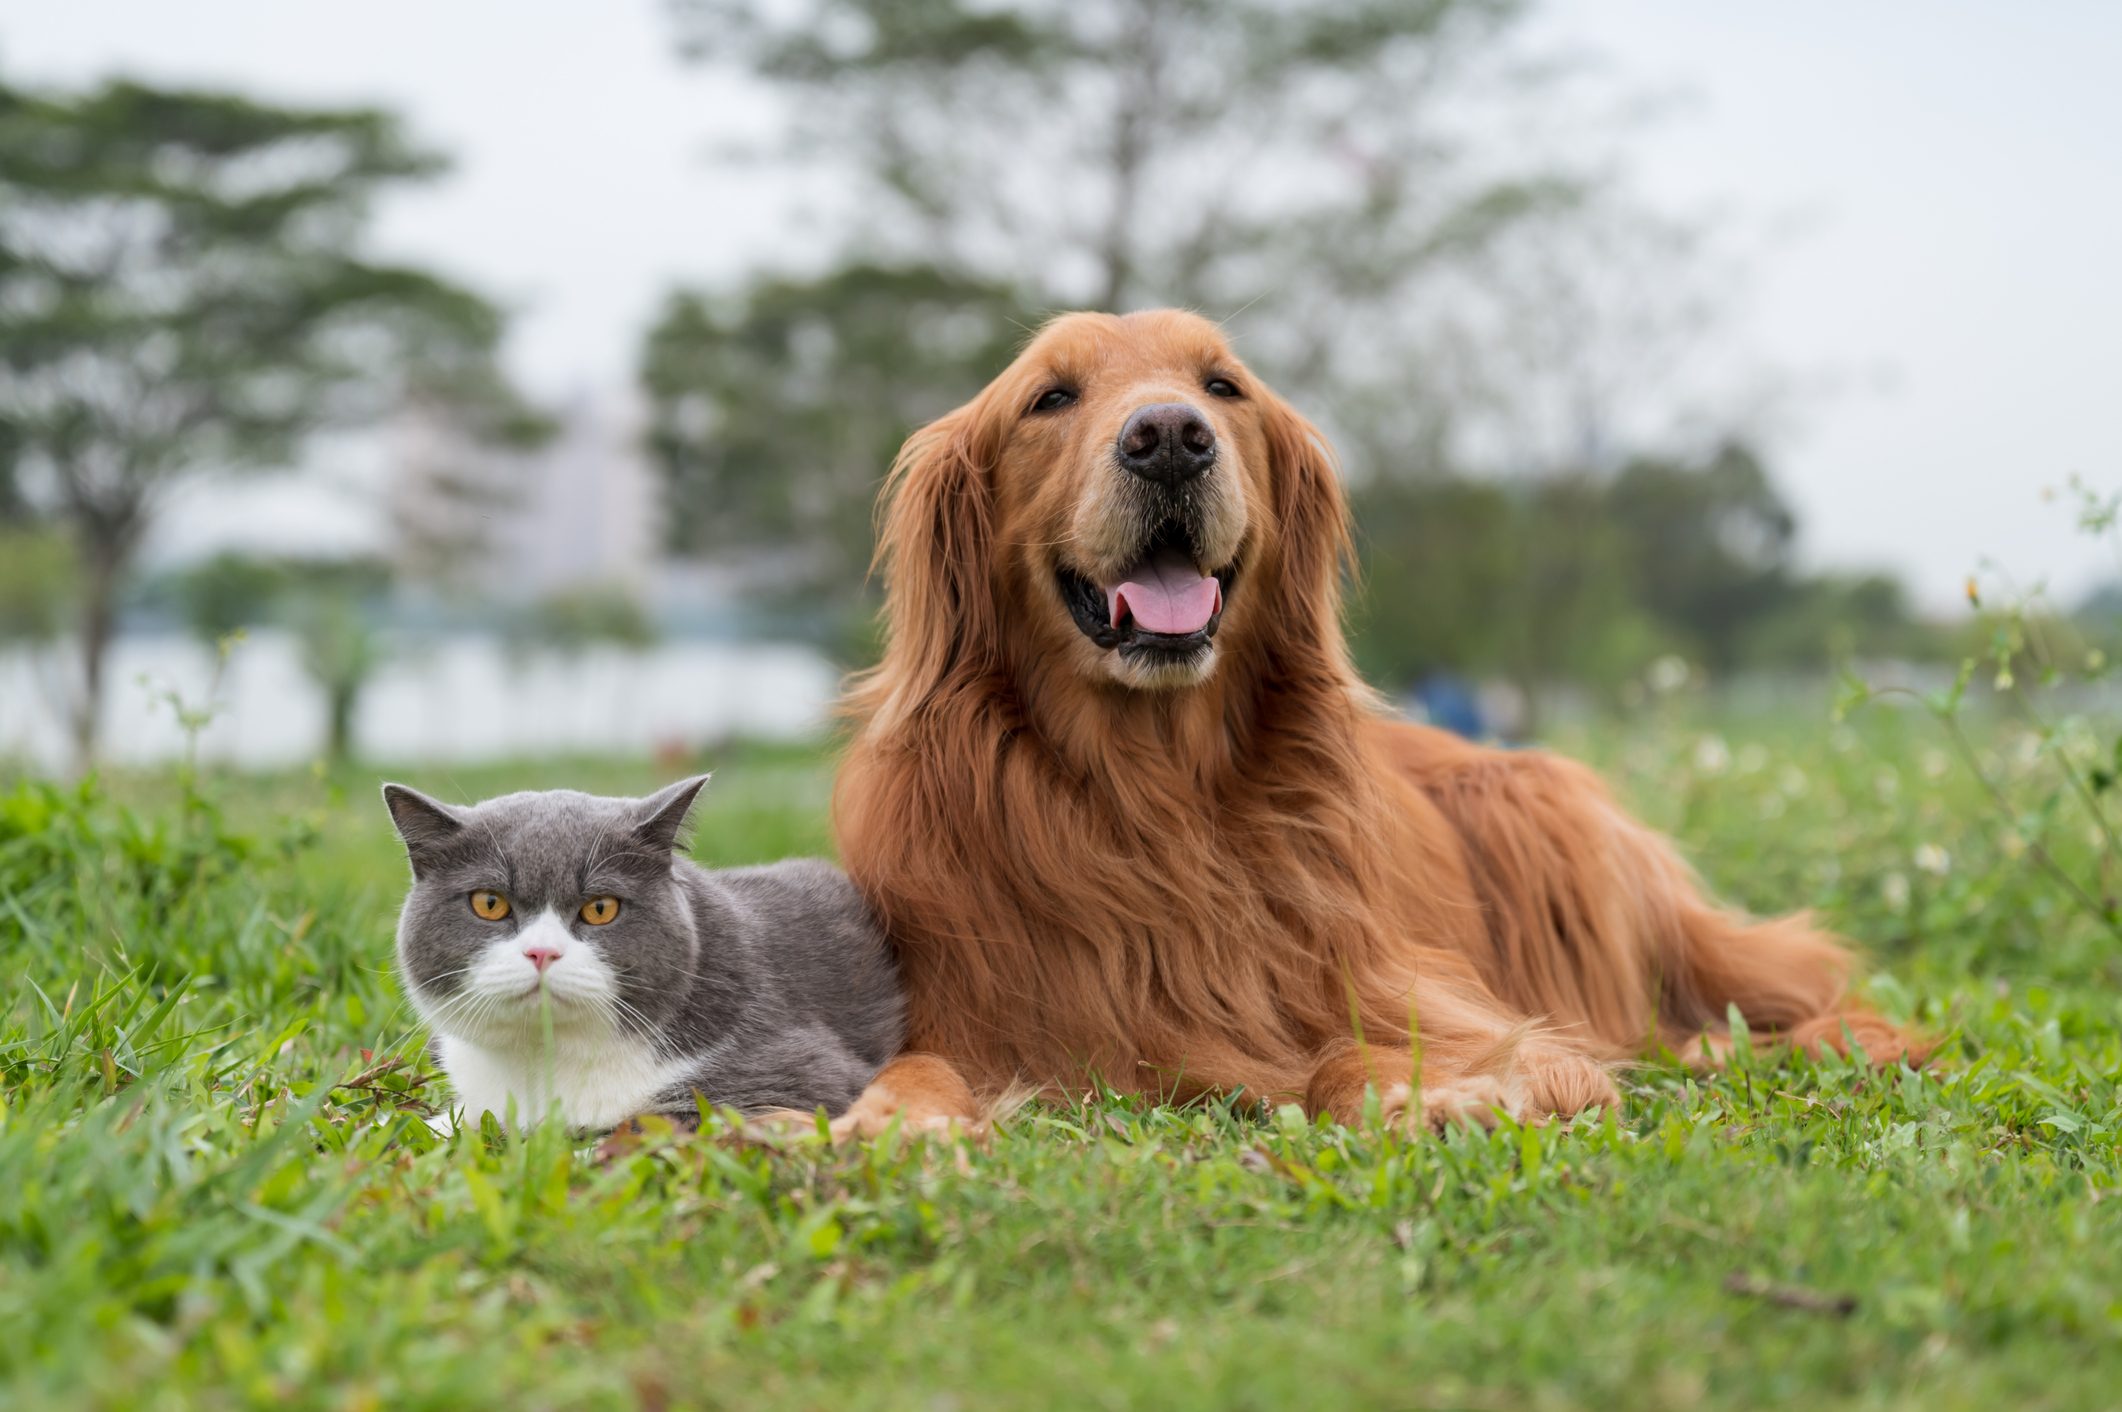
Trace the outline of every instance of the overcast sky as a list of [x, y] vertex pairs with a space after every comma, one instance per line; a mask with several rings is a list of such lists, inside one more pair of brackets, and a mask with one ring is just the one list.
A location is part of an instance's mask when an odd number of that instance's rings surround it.
[[[1926, 605], [1944, 607], [1985, 558], [2070, 595], [2117, 567], [2112, 551], [2075, 535], [2067, 511], [2042, 493], [2075, 475], [2122, 487], [2122, 100], [2122, 3], [2045, 0], [2040, 5], [1923, 0], [1713, 6], [1681, 0], [1555, 0], [1538, 32], [1595, 55], [1625, 84], [1682, 101], [1629, 148], [1633, 177], [1672, 209], [1721, 213], [1756, 249], [1741, 336], [1801, 390], [1771, 452], [1801, 515], [1812, 562], [1900, 570]], [[759, 96], [676, 64], [657, 0], [373, 0], [336, 6], [273, 0], [0, 0], [0, 64], [15, 80], [74, 81], [115, 72], [232, 85], [294, 101], [382, 101], [405, 112], [418, 136], [456, 158], [454, 175], [383, 210], [382, 244], [467, 279], [519, 311], [510, 357], [525, 379], [547, 393], [618, 386], [630, 379], [640, 333], [664, 289], [807, 246], [759, 178], [710, 174], [702, 155], [711, 136], [761, 122]], [[277, 514], [300, 518], [304, 498], [280, 496]]]

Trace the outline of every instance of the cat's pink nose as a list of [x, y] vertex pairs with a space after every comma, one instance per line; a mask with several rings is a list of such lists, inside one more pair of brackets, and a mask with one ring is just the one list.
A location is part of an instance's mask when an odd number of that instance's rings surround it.
[[561, 952], [556, 948], [541, 946], [525, 947], [523, 954], [530, 960], [541, 974], [550, 964], [559, 959]]

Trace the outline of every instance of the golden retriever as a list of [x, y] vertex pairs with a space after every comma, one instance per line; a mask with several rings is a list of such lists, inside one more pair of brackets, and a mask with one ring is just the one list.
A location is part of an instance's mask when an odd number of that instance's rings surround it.
[[1332, 455], [1318, 433], [1239, 361], [1214, 323], [1180, 311], [1056, 318], [976, 399], [913, 435], [891, 471], [880, 532], [888, 640], [880, 665], [854, 683], [847, 703], [855, 731], [835, 789], [834, 824], [845, 864], [892, 934], [910, 997], [910, 1045], [839, 1122], [843, 1135], [963, 1122], [1009, 1087], [1066, 1093], [1097, 1083], [1174, 1098], [1233, 1090], [1354, 1121], [1373, 1086], [1387, 1118], [1412, 1124], [1549, 1118], [1616, 1104], [1611, 1066], [1661, 1044], [1692, 1058], [1722, 1052], [1728, 1006], [1758, 1035], [1815, 1050], [1857, 1039], [1875, 1062], [1921, 1057], [1912, 1039], [1844, 999], [1850, 955], [1800, 917], [1754, 922], [1713, 905], [1667, 842], [1623, 814], [1588, 769], [1547, 754], [1493, 750], [1387, 716], [1351, 667], [1340, 620], [1351, 533]]

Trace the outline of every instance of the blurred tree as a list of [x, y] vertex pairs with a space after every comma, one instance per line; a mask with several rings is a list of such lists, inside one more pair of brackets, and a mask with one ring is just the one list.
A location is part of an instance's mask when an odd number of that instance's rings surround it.
[[352, 724], [362, 691], [390, 656], [377, 622], [379, 602], [391, 582], [388, 566], [372, 560], [276, 560], [226, 552], [177, 574], [170, 588], [192, 633], [211, 651], [237, 631], [271, 623], [285, 626], [295, 636], [301, 667], [325, 698], [327, 724], [324, 751], [333, 762], [348, 759], [352, 744]]
[[674, 294], [648, 337], [641, 374], [651, 402], [648, 449], [666, 478], [670, 542], [690, 552], [714, 552], [744, 561], [769, 593], [844, 611], [858, 603], [868, 565], [874, 496], [883, 473], [908, 431], [952, 407], [1009, 357], [1021, 303], [1007, 288], [922, 266], [886, 267], [855, 263], [813, 280], [767, 278], [726, 299], [689, 291]]
[[22, 453], [21, 439], [18, 427], [12, 419], [0, 417], [0, 527], [17, 525], [31, 518], [29, 508], [22, 495], [19, 472], [19, 464]]
[[503, 437], [536, 428], [492, 361], [502, 320], [480, 297], [423, 271], [369, 261], [356, 252], [371, 202], [382, 189], [435, 174], [440, 163], [407, 143], [391, 116], [374, 110], [285, 110], [227, 94], [162, 90], [116, 81], [78, 95], [0, 88], [0, 413], [26, 500], [72, 530], [83, 573], [78, 632], [84, 668], [73, 720], [83, 758], [91, 755], [120, 583], [170, 486], [193, 474], [289, 464], [313, 430], [374, 420], [414, 390], [445, 403], [480, 433]]
[[1351, 612], [1351, 626], [1360, 664], [1371, 679], [1397, 689], [1443, 671], [1506, 680], [1518, 688], [1533, 715], [1550, 688], [1564, 681], [1611, 689], [1671, 645], [1671, 633], [1637, 597], [1630, 570], [1638, 549], [1603, 509], [1608, 486], [1583, 475], [1506, 482], [1458, 477], [1376, 482], [1358, 494], [1357, 518], [1366, 551], [1364, 577]]
[[1523, 0], [967, 0], [806, 0], [779, 6], [744, 0], [670, 0], [682, 51], [697, 60], [734, 62], [786, 91], [796, 126], [781, 157], [814, 161], [862, 186], [844, 208], [858, 244], [954, 270], [1037, 271], [1039, 298], [1116, 310], [1153, 302], [1228, 309], [1266, 295], [1298, 308], [1393, 300], [1421, 281], [1443, 251], [1481, 248], [1497, 229], [1536, 211], [1573, 207], [1585, 189], [1547, 164], [1499, 162], [1501, 144], [1477, 153], [1448, 109], [1468, 98], [1509, 100], [1549, 76], [1526, 73], [1499, 45], [1529, 8]]
[[1796, 518], [1772, 484], [1762, 462], [1746, 447], [1726, 444], [1697, 465], [1666, 458], [1635, 459], [1624, 466], [1604, 493], [1601, 514], [1628, 546], [1628, 569], [1639, 604], [1673, 631], [1688, 654], [1717, 673], [1728, 671], [1742, 659], [1747, 628], [1787, 606], [1796, 596], [1791, 560], [1796, 531]]
[[0, 642], [46, 643], [60, 635], [73, 609], [77, 575], [72, 546], [63, 534], [29, 525], [0, 521]]
[[[79, 580], [72, 543], [62, 531], [27, 523], [17, 516], [0, 515], [0, 650], [9, 654], [48, 705], [63, 710], [68, 697], [64, 659], [56, 644], [74, 612]], [[0, 751], [12, 751], [24, 743], [14, 735], [27, 722], [28, 700], [0, 699]]]
[[1742, 625], [1736, 664], [1748, 668], [1790, 671], [1815, 670], [1825, 663], [1884, 658], [1956, 661], [1967, 655], [1978, 655], [1988, 644], [1979, 640], [1967, 651], [1959, 650], [1946, 632], [1916, 617], [1902, 582], [1882, 574], [1831, 574], [1796, 580], [1775, 608]]
[[1374, 679], [1397, 687], [1443, 669], [1511, 680], [1533, 702], [1559, 681], [1610, 689], [1632, 678], [1658, 655], [1676, 651], [1721, 675], [1747, 668], [1813, 667], [1854, 654], [1921, 653], [1931, 650], [1895, 580], [1877, 576], [1805, 578], [1793, 565], [1796, 521], [1752, 451], [1730, 443], [1699, 459], [1639, 458], [1610, 476], [1583, 474], [1506, 481], [1455, 476], [1373, 482], [1357, 491], [1357, 517], [1366, 550], [1365, 582], [1352, 616], [1360, 661]]
[[355, 560], [344, 564], [306, 566], [293, 585], [288, 620], [299, 641], [303, 669], [324, 695], [327, 713], [326, 755], [334, 763], [351, 758], [354, 715], [362, 692], [388, 658], [387, 647], [374, 622], [373, 601], [387, 583], [387, 571], [380, 565]]
[[594, 585], [559, 591], [540, 600], [515, 625], [511, 635], [523, 647], [573, 652], [598, 643], [637, 651], [653, 645], [657, 636], [654, 624], [638, 598], [617, 585]]
[[1500, 673], [1508, 661], [1499, 607], [1516, 593], [1521, 571], [1518, 498], [1503, 483], [1455, 477], [1377, 481], [1357, 495], [1355, 509], [1364, 573], [1350, 610], [1350, 624], [1360, 665], [1369, 679], [1399, 689], [1437, 672]]
[[240, 630], [262, 624], [273, 616], [288, 585], [288, 570], [279, 564], [235, 552], [222, 552], [177, 574], [170, 588], [188, 627], [209, 648]]

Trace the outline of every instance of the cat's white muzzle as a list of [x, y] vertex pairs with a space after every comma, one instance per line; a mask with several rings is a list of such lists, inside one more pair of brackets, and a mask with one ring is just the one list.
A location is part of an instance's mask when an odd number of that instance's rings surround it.
[[593, 1024], [609, 1027], [620, 1009], [618, 979], [595, 945], [578, 938], [550, 909], [511, 936], [494, 942], [464, 975], [459, 989], [447, 997], [421, 1006], [435, 1030], [485, 1042], [540, 1030], [548, 1008], [555, 1023], [572, 1027]]

